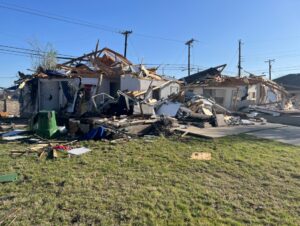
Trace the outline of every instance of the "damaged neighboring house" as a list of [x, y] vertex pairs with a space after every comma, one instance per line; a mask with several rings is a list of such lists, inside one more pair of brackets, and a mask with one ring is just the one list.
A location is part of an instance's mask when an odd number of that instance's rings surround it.
[[283, 76], [273, 80], [281, 85], [288, 91], [292, 101], [295, 107], [298, 108], [300, 107], [300, 74], [290, 74]]
[[59, 113], [72, 115], [81, 115], [88, 112], [97, 111], [97, 107], [109, 100], [113, 100], [121, 95], [127, 97], [126, 93], [139, 93], [140, 99], [144, 95], [148, 95], [148, 98], [164, 99], [174, 93], [178, 93], [181, 85], [176, 81], [170, 80], [156, 74], [156, 68], [147, 69], [143, 64], [134, 65], [127, 59], [120, 54], [108, 48], [104, 48], [100, 50], [95, 51], [77, 58], [57, 65], [57, 70], [45, 70], [41, 68], [36, 71], [33, 75], [25, 75], [19, 72], [20, 78], [17, 82], [21, 91], [20, 99], [21, 107], [21, 114], [24, 116], [29, 116], [42, 110], [54, 110]]
[[217, 66], [180, 79], [185, 83], [184, 91], [200, 95], [205, 97], [212, 98], [219, 104], [228, 109], [234, 110], [238, 110], [251, 105], [262, 105], [270, 103], [285, 103], [287, 97], [287, 93], [284, 88], [276, 83], [261, 76], [252, 75], [245, 77], [231, 77], [222, 75], [222, 72], [226, 66], [226, 64]]

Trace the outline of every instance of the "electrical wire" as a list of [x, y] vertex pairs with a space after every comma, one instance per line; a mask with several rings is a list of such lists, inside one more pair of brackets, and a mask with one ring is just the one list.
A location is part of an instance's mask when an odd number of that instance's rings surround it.
[[[68, 17], [62, 16], [60, 15], [47, 12], [47, 13], [42, 11], [12, 4], [7, 3], [3, 2], [0, 2], [0, 8], [27, 14], [50, 19], [58, 21], [76, 25], [87, 27], [100, 30], [107, 32], [118, 34], [122, 33], [119, 28], [118, 30], [114, 28], [103, 25], [93, 23], [86, 21]], [[137, 32], [132, 33], [137, 36], [154, 39], [158, 39], [166, 41], [170, 41], [180, 43], [186, 43], [182, 40], [178, 40], [176, 39], [157, 36], [145, 34]]]
[[[6, 54], [26, 57], [30, 57], [34, 56], [37, 57], [41, 57], [44, 55], [36, 53], [31, 53], [19, 51], [3, 49], [0, 48], [0, 53], [2, 54]], [[66, 57], [56, 56], [57, 59], [64, 60], [69, 60], [74, 58]]]
[[[0, 47], [11, 49], [26, 51], [31, 52], [35, 52], [46, 53], [46, 51], [39, 51], [32, 49], [25, 48], [12, 46], [4, 45], [0, 44]], [[68, 55], [64, 54], [57, 53], [57, 55], [62, 56], [75, 58], [75, 56]]]
[[109, 32], [114, 33], [119, 33], [118, 31], [114, 31], [110, 29], [108, 29], [101, 27], [98, 25], [94, 25], [73, 20], [65, 19], [62, 17], [57, 17], [49, 15], [47, 15], [43, 13], [36, 12], [22, 9], [23, 8], [19, 8], [3, 5], [3, 3], [0, 3], [0, 8], [4, 8], [5, 9], [14, 11], [28, 14], [32, 15], [46, 18], [58, 21], [76, 25], [92, 28]]

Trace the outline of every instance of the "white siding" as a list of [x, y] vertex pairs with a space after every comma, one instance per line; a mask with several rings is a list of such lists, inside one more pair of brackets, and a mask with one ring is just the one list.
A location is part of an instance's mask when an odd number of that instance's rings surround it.
[[[135, 91], [139, 90], [140, 91], [144, 91], [148, 89], [150, 84], [151, 84], [151, 86], [158, 86], [163, 84], [167, 81], [161, 81], [145, 79], [141, 79], [130, 75], [123, 75], [121, 78], [121, 91], [127, 90], [131, 91]], [[152, 80], [152, 84], [151, 83]]]
[[[140, 83], [140, 90], [147, 90], [149, 87], [150, 83], [152, 87], [153, 86], [159, 86], [167, 82], [163, 80], [162, 81], [154, 80], [152, 81], [152, 80], [144, 79], [139, 79]], [[151, 84], [151, 80], [152, 82], [152, 84]]]
[[105, 93], [109, 94], [110, 92], [110, 81], [108, 79], [104, 78], [103, 78], [100, 86], [98, 90], [98, 93]]
[[160, 93], [160, 99], [162, 99], [166, 98], [173, 93], [179, 93], [180, 87], [180, 85], [176, 82], [171, 82], [170, 84], [166, 85], [166, 86], [161, 88]]
[[133, 91], [140, 90], [140, 86], [141, 87], [139, 79], [136, 78], [129, 75], [125, 75], [121, 77], [121, 82], [120, 87], [121, 91], [127, 90], [129, 91]]

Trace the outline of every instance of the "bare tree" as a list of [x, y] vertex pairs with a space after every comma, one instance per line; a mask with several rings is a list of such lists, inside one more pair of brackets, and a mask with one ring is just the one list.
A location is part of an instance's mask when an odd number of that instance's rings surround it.
[[33, 41], [29, 41], [29, 43], [33, 50], [31, 56], [32, 62], [32, 66], [34, 70], [36, 70], [40, 67], [42, 67], [44, 69], [48, 69], [52, 70], [56, 68], [57, 64], [57, 51], [56, 51], [51, 43], [48, 43], [44, 46], [43, 46], [36, 40], [31, 40]]

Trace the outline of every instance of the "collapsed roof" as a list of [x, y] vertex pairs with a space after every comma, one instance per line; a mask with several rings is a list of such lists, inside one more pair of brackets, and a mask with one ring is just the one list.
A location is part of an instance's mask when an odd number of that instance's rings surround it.
[[102, 76], [110, 78], [119, 77], [123, 75], [130, 74], [131, 76], [135, 76], [141, 79], [159, 80], [166, 81], [168, 80], [161, 76], [156, 73], [156, 68], [147, 68], [141, 64], [136, 65], [132, 64], [129, 60], [120, 54], [108, 48], [104, 48], [98, 51], [96, 46], [96, 50], [84, 55], [77, 58], [72, 59], [61, 64], [58, 64], [56, 70], [46, 70], [42, 68], [38, 68], [34, 74], [29, 76], [19, 73], [20, 79], [15, 83], [20, 83], [24, 81], [27, 81], [33, 78], [68, 78], [85, 77], [98, 78]]
[[250, 76], [244, 77], [235, 77], [222, 75], [222, 72], [226, 66], [226, 64], [216, 66], [194, 74], [181, 79], [179, 79], [184, 81], [188, 87], [196, 86], [200, 86], [199, 85], [203, 86], [224, 87], [228, 87], [243, 86], [248, 85], [263, 84], [281, 92], [285, 94], [287, 94], [286, 90], [281, 86], [277, 83], [271, 80], [267, 79], [262, 76], [256, 76], [252, 74]]
[[187, 84], [198, 83], [198, 84], [202, 82], [207, 80], [208, 79], [214, 78], [217, 76], [221, 76], [222, 71], [223, 71], [226, 66], [226, 64], [222, 64], [224, 65], [215, 66], [217, 67], [212, 67], [203, 71], [199, 72], [196, 73], [189, 76], [185, 77], [181, 79], [179, 79], [183, 81]]

